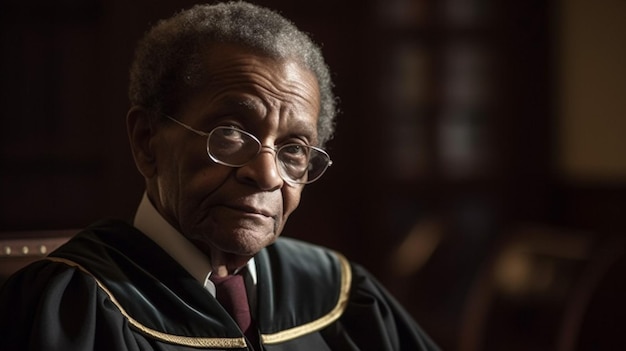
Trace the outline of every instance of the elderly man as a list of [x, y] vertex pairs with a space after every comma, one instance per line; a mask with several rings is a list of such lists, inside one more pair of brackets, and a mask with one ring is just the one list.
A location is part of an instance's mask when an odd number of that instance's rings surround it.
[[368, 273], [336, 252], [279, 236], [289, 215], [296, 209], [304, 186], [320, 178], [332, 161], [322, 148], [334, 131], [335, 104], [329, 73], [317, 45], [285, 19], [267, 9], [239, 2], [213, 5], [199, 5], [155, 25], [140, 43], [131, 72], [130, 95], [132, 106], [127, 116], [128, 132], [136, 165], [146, 181], [146, 191], [132, 225], [119, 221], [104, 221], [90, 226], [44, 260], [35, 263], [13, 276], [4, 288], [0, 300], [0, 350], [173, 350], [204, 349], [291, 350], [426, 350], [437, 349], [413, 321]]

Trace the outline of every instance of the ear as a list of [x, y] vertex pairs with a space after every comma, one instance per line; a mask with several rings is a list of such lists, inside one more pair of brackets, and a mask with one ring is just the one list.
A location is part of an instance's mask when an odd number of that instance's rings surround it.
[[147, 180], [155, 176], [157, 171], [155, 151], [153, 147], [153, 139], [155, 136], [155, 130], [149, 114], [143, 107], [134, 106], [129, 111], [127, 115], [127, 130], [131, 148], [136, 165], [139, 171]]

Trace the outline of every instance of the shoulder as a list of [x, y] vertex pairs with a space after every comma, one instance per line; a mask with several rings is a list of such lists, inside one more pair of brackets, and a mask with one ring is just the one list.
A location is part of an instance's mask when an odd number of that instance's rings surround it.
[[[79, 265], [68, 265], [62, 258], [69, 260], [74, 257], [80, 262], [103, 260], [109, 255], [103, 254], [107, 246], [106, 241], [112, 239], [103, 232], [118, 233], [127, 233], [130, 226], [120, 221], [102, 221], [83, 229], [54, 251], [47, 256], [24, 267], [12, 275], [6, 282], [5, 292], [14, 286], [24, 286], [23, 290], [37, 292], [44, 288], [55, 289], [73, 285], [70, 282], [90, 276], [82, 272]], [[93, 278], [86, 280], [93, 282]]]
[[320, 289], [337, 292], [338, 296], [342, 294], [347, 294], [352, 283], [353, 270], [350, 262], [339, 252], [320, 246], [289, 238], [282, 238], [266, 249], [266, 258], [269, 262], [274, 276], [293, 282], [292, 286]]
[[332, 269], [336, 266], [347, 262], [346, 258], [338, 252], [321, 246], [305, 242], [297, 239], [289, 238], [279, 238], [275, 243], [267, 248], [269, 254], [282, 259], [287, 263], [298, 266], [306, 264], [307, 268], [314, 269]]
[[[34, 303], [38, 300], [48, 304], [60, 306], [71, 301], [67, 296], [87, 296], [100, 298], [105, 295], [98, 289], [97, 279], [86, 271], [83, 266], [109, 267], [110, 254], [107, 250], [106, 235], [102, 235], [102, 230], [106, 226], [119, 228], [111, 232], [125, 232], [129, 226], [120, 222], [107, 221], [88, 227], [77, 234], [47, 257], [32, 263], [13, 274], [5, 283], [0, 294], [1, 303], [5, 305], [1, 308], [13, 308], [15, 295], [20, 295], [19, 302]], [[60, 301], [53, 301], [56, 297]], [[108, 229], [104, 231], [112, 231]]]
[[112, 248], [118, 249], [119, 248], [123, 249], [132, 245], [148, 243], [149, 239], [134, 227], [126, 222], [117, 220], [102, 220], [87, 227], [78, 233], [65, 244], [55, 251], [50, 254], [50, 256], [69, 254], [77, 250], [76, 254], [83, 254], [87, 251], [100, 251]]
[[277, 342], [303, 335], [327, 326], [339, 318], [344, 311], [351, 287], [352, 273], [349, 262], [340, 254], [325, 248], [289, 238], [282, 238], [259, 253], [255, 258], [258, 275], [258, 288], [260, 327], [266, 342]]
[[320, 246], [291, 238], [280, 238], [273, 244], [268, 247], [259, 254], [258, 258], [269, 267], [270, 267], [275, 277], [281, 275], [286, 278], [295, 279], [301, 283], [307, 283], [307, 281], [318, 286], [339, 287], [337, 284], [342, 281], [349, 284], [351, 280], [352, 272], [350, 262], [339, 252]]
[[66, 349], [71, 349], [73, 345], [85, 345], [84, 335], [91, 335], [104, 319], [109, 324], [123, 325], [121, 319], [106, 309], [101, 309], [96, 306], [103, 306], [106, 297], [98, 287], [95, 280], [78, 269], [59, 262], [44, 259], [31, 264], [11, 276], [0, 292], [0, 330], [6, 331], [6, 338], [0, 338], [0, 349], [20, 349], [27, 340], [34, 349], [44, 349], [50, 347], [49, 340], [55, 340], [55, 346]]

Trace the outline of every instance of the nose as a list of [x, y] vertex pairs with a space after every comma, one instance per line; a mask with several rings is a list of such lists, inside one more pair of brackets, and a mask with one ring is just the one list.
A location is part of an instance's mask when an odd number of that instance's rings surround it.
[[284, 182], [279, 173], [275, 159], [277, 157], [274, 149], [268, 146], [262, 146], [261, 150], [257, 156], [245, 165], [237, 169], [236, 177], [243, 182], [253, 184], [260, 189], [268, 191], [280, 188]]

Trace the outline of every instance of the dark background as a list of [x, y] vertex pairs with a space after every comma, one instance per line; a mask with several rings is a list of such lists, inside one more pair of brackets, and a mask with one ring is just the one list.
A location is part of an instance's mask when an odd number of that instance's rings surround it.
[[[615, 83], [606, 85], [593, 69], [612, 65], [613, 82], [626, 80], [622, 62], [600, 50], [591, 62], [589, 77], [598, 85], [568, 79], [570, 73], [579, 73], [575, 53], [586, 54], [589, 48], [569, 45], [567, 40], [610, 20], [580, 16], [582, 2], [459, 0], [435, 1], [422, 0], [310, 1], [263, 0], [255, 2], [278, 10], [321, 44], [333, 73], [341, 109], [336, 136], [327, 147], [335, 163], [321, 180], [305, 189], [302, 203], [287, 225], [284, 234], [335, 248], [369, 269], [390, 289], [434, 339], [447, 350], [551, 350], [562, 344], [568, 329], [563, 325], [573, 306], [586, 306], [574, 299], [590, 267], [611, 248], [623, 248], [626, 186], [625, 145], [613, 136], [625, 134], [624, 107]], [[131, 218], [143, 191], [143, 182], [132, 161], [125, 130], [128, 70], [135, 43], [148, 26], [196, 1], [98, 0], [29, 1], [3, 0], [0, 4], [0, 231], [11, 237], [23, 231], [79, 228], [103, 217]], [[624, 59], [623, 27], [607, 27], [599, 35], [600, 47]], [[624, 1], [603, 1], [604, 14], [626, 14]], [[580, 118], [580, 105], [598, 113]]]

